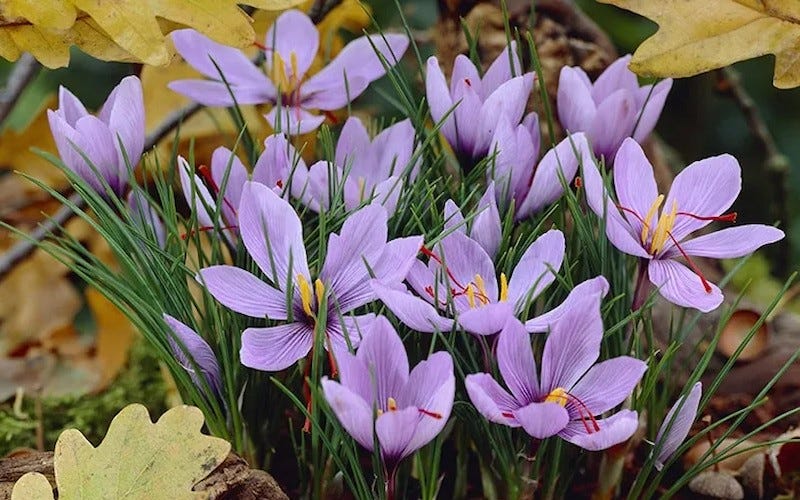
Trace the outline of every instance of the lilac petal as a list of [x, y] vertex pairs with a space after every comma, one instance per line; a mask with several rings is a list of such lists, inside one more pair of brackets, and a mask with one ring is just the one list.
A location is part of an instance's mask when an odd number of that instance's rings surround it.
[[349, 343], [353, 348], [357, 348], [360, 344], [362, 340], [369, 332], [373, 331], [373, 325], [377, 318], [373, 312], [355, 316], [351, 315], [342, 316], [339, 325], [332, 324], [328, 326], [328, 333], [334, 348], [338, 345], [342, 349], [346, 349]]
[[593, 158], [586, 137], [583, 133], [576, 133], [567, 137], [546, 153], [536, 169], [527, 195], [518, 207], [516, 218], [519, 220], [539, 211], [557, 200], [563, 195], [565, 183], [568, 187], [578, 170], [579, 164], [592, 162]]
[[[731, 155], [725, 154], [694, 162], [681, 171], [675, 178], [663, 206], [666, 211], [671, 210], [674, 201], [678, 211], [705, 217], [718, 216], [728, 209], [738, 196], [741, 189], [741, 169], [737, 160]], [[680, 241], [691, 233], [709, 224], [711, 220], [701, 220], [688, 216], [678, 215], [672, 230], [672, 234], [676, 240]]]
[[369, 150], [371, 143], [369, 134], [362, 122], [359, 118], [352, 116], [348, 118], [343, 127], [337, 142], [334, 163], [346, 168], [350, 164], [355, 165], [358, 155], [363, 155]]
[[598, 301], [596, 297], [590, 296], [581, 301], [577, 301], [552, 328], [544, 347], [540, 382], [541, 392], [546, 395], [557, 388], [569, 390], [587, 371], [598, 360], [603, 332], [603, 325]]
[[[219, 394], [222, 388], [222, 384], [220, 368], [214, 352], [206, 341], [195, 331], [172, 316], [164, 314], [163, 318], [174, 334], [174, 338], [170, 337], [168, 340], [170, 348], [179, 364], [187, 371], [195, 384], [200, 387], [201, 383], [194, 368], [195, 363], [202, 373], [212, 391]], [[194, 363], [190, 361], [190, 356]]]
[[476, 210], [477, 214], [473, 219], [470, 233], [470, 237], [476, 241], [482, 246], [489, 256], [493, 258], [496, 254], [499, 248], [502, 235], [501, 221], [499, 211], [496, 203], [494, 183], [490, 182], [484, 194], [479, 201]]
[[[623, 410], [605, 419], [596, 419], [601, 431], [593, 431], [591, 422], [585, 423], [579, 420], [573, 421], [563, 430], [559, 434], [562, 438], [580, 447], [590, 451], [604, 450], [629, 439], [638, 427], [638, 413], [630, 410]], [[593, 432], [587, 433], [586, 428], [587, 424]]]
[[672, 79], [665, 79], [655, 85], [651, 93], [650, 86], [646, 86], [640, 89], [637, 93], [637, 103], [641, 110], [633, 137], [638, 142], [642, 143], [653, 130], [662, 111], [673, 82]]
[[398, 462], [415, 451], [414, 449], [409, 449], [409, 445], [414, 437], [420, 419], [418, 410], [415, 406], [408, 408], [385, 412], [378, 417], [375, 422], [375, 430], [380, 444], [382, 456], [385, 464], [390, 470], [394, 468]]
[[396, 176], [392, 176], [379, 183], [375, 186], [371, 195], [372, 203], [381, 204], [390, 216], [394, 214], [397, 208], [401, 192], [403, 188], [403, 183], [402, 179]]
[[266, 98], [275, 98], [275, 89], [270, 80], [248, 58], [244, 53], [237, 49], [220, 44], [193, 29], [182, 29], [171, 32], [171, 36], [175, 47], [179, 54], [194, 68], [207, 77], [217, 81], [221, 80], [220, 72], [232, 86], [243, 86], [262, 89]]
[[471, 60], [463, 54], [458, 54], [454, 61], [450, 81], [450, 91], [452, 95], [456, 95], [456, 89], [461, 85], [465, 84], [473, 89], [479, 97], [481, 101], [483, 101], [481, 89], [482, 81], [477, 69]]
[[398, 284], [405, 280], [415, 262], [417, 261], [416, 257], [424, 241], [422, 236], [410, 236], [412, 237], [397, 238], [387, 242], [378, 261], [373, 268], [374, 277], [387, 285]]
[[533, 437], [539, 439], [544, 439], [557, 434], [565, 428], [569, 422], [569, 415], [566, 409], [558, 403], [549, 402], [543, 403], [535, 402], [517, 409], [513, 412], [515, 417], [526, 432]]
[[526, 405], [540, 400], [541, 396], [539, 388], [539, 383], [536, 371], [536, 364], [533, 354], [530, 336], [519, 321], [511, 318], [506, 324], [497, 341], [497, 361], [500, 372], [505, 382], [520, 405]]
[[489, 95], [480, 108], [479, 122], [471, 125], [478, 128], [472, 153], [475, 157], [487, 152], [500, 119], [509, 119], [514, 125], [521, 120], [526, 108], [526, 104], [533, 86], [533, 75], [529, 73], [524, 75], [513, 78], [499, 86], [496, 91]]
[[148, 236], [152, 234], [159, 246], [163, 249], [166, 245], [167, 234], [163, 223], [159, 217], [157, 212], [151, 205], [142, 192], [136, 190], [132, 190], [128, 193], [127, 200], [128, 209], [133, 222], [141, 228]]
[[[772, 226], [752, 224], [723, 229], [709, 234], [704, 235], [682, 243], [681, 247], [686, 254], [692, 256], [720, 258], [736, 258], [750, 254], [762, 246], [781, 240], [785, 235], [783, 231]], [[675, 258], [683, 254], [674, 246], [664, 253], [664, 258]]]
[[634, 256], [649, 258], [649, 254], [643, 247], [629, 222], [620, 214], [605, 187], [601, 175], [594, 162], [584, 162], [582, 165], [587, 204], [598, 217], [605, 218], [606, 234], [610, 242], [620, 250]]
[[[79, 119], [75, 127], [75, 146], [84, 153], [96, 171], [95, 172], [87, 165], [93, 176], [101, 176], [109, 185], [114, 192], [121, 195], [124, 191], [128, 176], [127, 170], [124, 165], [120, 165], [116, 146], [117, 140], [106, 124], [94, 116], [89, 115]], [[80, 162], [87, 162], [81, 157]]]
[[[496, 58], [484, 74], [481, 85], [481, 95], [484, 100], [502, 84], [512, 78], [512, 61], [513, 63], [513, 76], [518, 76], [522, 74], [522, 70], [517, 52], [517, 46], [514, 40]], [[509, 50], [512, 54], [509, 58]]]
[[355, 356], [366, 365], [369, 372], [372, 390], [372, 399], [378, 408], [387, 412], [388, 397], [397, 398], [401, 393], [409, 377], [409, 364], [405, 348], [399, 336], [385, 317], [379, 315], [372, 324], [372, 329], [365, 335]]
[[[126, 157], [131, 167], [135, 167], [138, 163], [143, 151], [145, 139], [145, 129], [144, 106], [141, 81], [136, 76], [129, 76], [122, 79], [112, 92], [98, 115], [100, 119], [106, 123], [114, 136], [114, 143], [118, 151], [118, 161], [121, 169], [126, 170], [123, 175], [127, 175]], [[120, 140], [125, 149], [125, 155], [119, 150]]]
[[319, 276], [333, 295], [341, 311], [345, 312], [361, 304], [362, 300], [354, 300], [353, 295], [360, 295], [361, 290], [368, 290], [366, 282], [369, 278], [369, 270], [377, 265], [386, 245], [387, 235], [387, 213], [381, 206], [372, 204], [366, 206], [350, 215], [343, 225], [338, 237], [330, 236], [324, 263]]
[[194, 79], [182, 79], [169, 82], [168, 88], [197, 102], [206, 106], [221, 107], [230, 107], [236, 105], [259, 104], [270, 102], [273, 98], [261, 89], [249, 87], [226, 86], [223, 82]]
[[696, 382], [688, 394], [678, 399], [668, 412], [657, 434], [655, 441], [655, 449], [659, 450], [655, 463], [656, 469], [660, 471], [665, 464], [685, 440], [693, 424], [697, 414], [702, 390], [702, 382]]
[[309, 273], [300, 220], [292, 206], [263, 184], [250, 181], [245, 183], [239, 208], [239, 228], [245, 247], [252, 258], [276, 288], [284, 290], [290, 280], [294, 281], [299, 273], [309, 279]]
[[526, 128], [522, 125], [515, 126], [508, 120], [499, 120], [489, 150], [490, 154], [495, 154], [494, 162], [487, 171], [487, 178], [495, 181], [497, 185], [497, 197], [498, 201], [506, 200], [506, 204], [517, 198], [517, 206], [521, 203], [522, 198], [527, 192], [533, 172], [535, 159], [532, 144]]
[[[317, 53], [319, 46], [319, 32], [310, 18], [304, 13], [298, 10], [288, 10], [277, 17], [267, 32], [265, 40], [266, 52], [266, 67], [270, 73], [273, 67], [275, 55], [279, 56], [283, 62], [287, 79], [301, 80], [311, 65]], [[296, 75], [293, 71], [293, 60], [296, 61]]]
[[48, 109], [47, 111], [50, 128], [60, 156], [65, 166], [79, 176], [90, 185], [93, 189], [99, 193], [105, 193], [105, 190], [98, 176], [88, 165], [79, 152], [80, 148], [79, 144], [80, 140], [77, 131], [72, 128], [64, 119], [61, 114]]
[[344, 385], [323, 377], [321, 384], [326, 401], [333, 411], [343, 428], [362, 446], [368, 450], [373, 451], [373, 409], [362, 397]]
[[715, 284], [708, 283], [710, 290], [706, 290], [701, 278], [684, 265], [670, 259], [654, 259], [649, 262], [648, 271], [650, 281], [658, 288], [661, 295], [674, 304], [684, 307], [694, 308], [704, 312], [709, 312], [717, 308], [723, 301], [723, 294]]
[[599, 415], [617, 406], [630, 396], [634, 388], [639, 382], [647, 368], [647, 364], [640, 360], [626, 356], [621, 356], [604, 361], [593, 366], [569, 392], [583, 403], [584, 408], [594, 415]]
[[535, 299], [548, 286], [555, 280], [555, 274], [561, 267], [565, 252], [565, 242], [563, 232], [554, 229], [540, 236], [529, 246], [512, 272], [508, 285], [508, 300], [517, 311], [526, 303]]
[[486, 152], [478, 143], [480, 111], [482, 103], [479, 96], [473, 87], [467, 84], [467, 80], [463, 80], [456, 83], [453, 99], [456, 105], [453, 115], [455, 122], [455, 134], [457, 138], [457, 143], [451, 144], [456, 150], [473, 156], [473, 157], [480, 156]]
[[224, 147], [219, 147], [212, 153], [211, 166], [211, 176], [221, 197], [221, 209], [229, 226], [237, 226], [237, 211], [241, 198], [242, 190], [249, 177], [247, 170], [237, 156], [231, 151]]
[[334, 346], [333, 351], [337, 368], [339, 373], [339, 380], [343, 386], [348, 388], [360, 397], [366, 401], [372, 401], [373, 397], [373, 390], [369, 371], [365, 363], [354, 355], [350, 353], [346, 345], [342, 348]]
[[415, 165], [409, 165], [414, 152], [414, 142], [416, 133], [410, 119], [405, 119], [385, 129], [375, 136], [371, 146], [372, 151], [376, 156], [375, 165], [369, 165], [362, 162], [357, 162], [359, 175], [368, 176], [372, 173], [372, 179], [376, 181], [393, 176], [404, 176], [408, 174], [409, 180], [413, 180], [418, 173], [419, 159]]
[[442, 133], [450, 144], [454, 147], [457, 143], [454, 115], [451, 112], [443, 122], [442, 121], [444, 116], [452, 109], [455, 104], [452, 98], [443, 73], [435, 56], [431, 56], [427, 61], [426, 66], [426, 76], [425, 80], [426, 88], [426, 96], [431, 113], [432, 118], [435, 124], [442, 122], [440, 129]]
[[568, 132], [572, 133], [576, 132], [587, 131], [597, 115], [596, 105], [591, 95], [591, 87], [585, 74], [581, 68], [564, 67], [560, 72], [557, 99], [557, 109], [559, 121]]
[[78, 120], [83, 117], [89, 115], [89, 113], [79, 99], [66, 88], [62, 86], [59, 86], [59, 108], [56, 113], [69, 125], [74, 127]]
[[320, 160], [315, 163], [309, 168], [308, 175], [308, 184], [307, 189], [309, 197], [315, 201], [321, 211], [328, 210], [335, 199], [344, 190], [346, 197], [350, 196], [347, 182], [342, 186], [344, 174], [341, 168], [325, 160]]
[[513, 427], [520, 427], [519, 423], [513, 415], [513, 411], [520, 406], [488, 373], [478, 373], [465, 376], [465, 386], [471, 401], [478, 411], [489, 421]]
[[187, 203], [193, 210], [200, 225], [204, 227], [214, 227], [213, 216], [215, 212], [216, 203], [211, 194], [200, 178], [196, 175], [192, 174], [192, 170], [188, 163], [182, 156], [177, 156], [178, 170], [183, 193]]
[[445, 202], [444, 211], [444, 228], [446, 231], [451, 229], [462, 233], [466, 233], [466, 223], [459, 207], [453, 200], [449, 199]]
[[[310, 109], [335, 110], [345, 107], [350, 102], [365, 91], [370, 82], [366, 79], [350, 75], [347, 69], [332, 68], [327, 66], [301, 87], [301, 95], [302, 107]], [[335, 73], [336, 69], [340, 71]]]
[[619, 89], [624, 89], [630, 91], [637, 91], [639, 87], [637, 76], [627, 67], [631, 59], [631, 55], [626, 55], [619, 58], [606, 68], [593, 84], [591, 93], [595, 102], [601, 102], [606, 99]]
[[624, 89], [619, 89], [599, 104], [594, 120], [586, 133], [591, 139], [593, 149], [598, 156], [604, 156], [609, 164], [624, 139], [632, 134], [638, 112], [635, 102], [635, 97], [632, 92]]
[[258, 318], [267, 318], [275, 320], [286, 320], [287, 314], [286, 294], [268, 285], [258, 278], [247, 271], [233, 266], [223, 265], [218, 265], [202, 269], [198, 272], [197, 281], [204, 286], [214, 298], [225, 306], [241, 314]]
[[414, 296], [406, 291], [399, 291], [382, 284], [377, 280], [372, 280], [370, 283], [377, 296], [398, 319], [413, 330], [430, 333], [439, 331], [443, 332], [450, 331], [453, 326], [453, 320], [439, 315], [436, 310], [426, 301]]
[[[652, 167], [640, 146], [636, 141], [630, 138], [625, 138], [614, 159], [614, 185], [618, 200], [620, 205], [634, 212], [623, 211], [624, 216], [632, 226], [634, 233], [641, 233], [643, 226], [641, 221], [647, 214], [659, 195]], [[655, 229], [658, 214], [654, 213], [649, 221], [645, 221], [651, 230]]]
[[287, 194], [290, 187], [292, 195], [298, 198], [302, 198], [301, 194], [306, 188], [308, 167], [284, 134], [273, 134], [265, 139], [263, 152], [259, 157], [253, 170], [252, 180], [259, 182], [273, 189], [286, 190]]
[[288, 135], [298, 135], [307, 133], [316, 130], [325, 120], [325, 115], [314, 115], [300, 107], [281, 107], [275, 106], [264, 116], [271, 127], [278, 132], [282, 132]]
[[[406, 280], [413, 290], [427, 301], [435, 305], [435, 299], [440, 301], [444, 305], [449, 295], [443, 284], [437, 281], [431, 268], [418, 259], [415, 259], [412, 264], [406, 276]], [[439, 296], [434, 298], [432, 293], [428, 293], [428, 289]]]
[[412, 370], [406, 383], [403, 392], [397, 400], [399, 407], [413, 406], [419, 409], [419, 418], [416, 431], [405, 449], [410, 453], [424, 446], [438, 435], [447, 423], [453, 406], [455, 390], [455, 378], [453, 372], [453, 363], [450, 354], [446, 352], [435, 352], [426, 360], [421, 362]]
[[502, 330], [508, 319], [514, 317], [514, 310], [511, 304], [507, 302], [495, 302], [468, 309], [459, 313], [458, 318], [458, 322], [464, 330], [475, 335], [491, 335], [497, 333]]
[[471, 283], [476, 288], [475, 276], [479, 275], [484, 281], [487, 298], [489, 302], [497, 302], [498, 293], [494, 265], [490, 257], [476, 241], [459, 232], [454, 232], [443, 238], [438, 247], [441, 253], [440, 258], [448, 270], [450, 286], [459, 288], [466, 287]]
[[607, 293], [609, 289], [609, 285], [606, 279], [602, 275], [580, 283], [572, 289], [566, 299], [559, 305], [553, 309], [536, 317], [532, 318], [525, 322], [525, 328], [530, 333], [544, 333], [549, 331], [555, 323], [561, 320], [568, 311], [574, 307], [577, 303], [581, 303], [590, 297], [595, 297], [598, 305], [602, 299]]
[[295, 322], [267, 328], [247, 328], [242, 335], [242, 344], [240, 352], [240, 357], [242, 364], [248, 367], [264, 371], [280, 371], [289, 367], [309, 353], [313, 344], [313, 328], [303, 324]]

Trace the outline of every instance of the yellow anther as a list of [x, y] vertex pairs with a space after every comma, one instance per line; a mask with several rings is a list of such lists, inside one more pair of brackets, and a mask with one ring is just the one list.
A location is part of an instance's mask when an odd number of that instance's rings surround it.
[[325, 293], [325, 287], [323, 283], [319, 278], [315, 282], [315, 291], [317, 303], [318, 305], [322, 303]]
[[641, 237], [642, 244], [646, 244], [650, 229], [649, 225], [651, 220], [656, 214], [664, 199], [664, 195], [660, 194], [655, 200], [648, 210], [648, 211], [643, 220], [643, 226], [642, 230]]
[[387, 401], [387, 407], [389, 411], [397, 411], [397, 403], [395, 399], [391, 397], [389, 397]]
[[662, 214], [658, 221], [658, 223], [654, 232], [650, 247], [650, 252], [654, 255], [662, 249], [668, 239], [670, 231], [672, 230], [677, 214], [677, 204], [674, 200], [669, 214]]
[[364, 201], [366, 183], [364, 178], [363, 177], [359, 177], [357, 183], [358, 181], [359, 195], [359, 201]]
[[309, 317], [313, 317], [314, 315], [312, 311], [311, 302], [313, 298], [311, 289], [307, 279], [302, 274], [298, 274], [296, 278], [301, 297], [302, 305], [304, 311]]
[[487, 304], [489, 300], [486, 292], [484, 280], [482, 278], [479, 274], [476, 274], [474, 278], [475, 283], [479, 293], [478, 298], [483, 305]]
[[545, 402], [550, 402], [560, 404], [562, 407], [567, 405], [568, 399], [568, 395], [566, 390], [560, 387], [558, 387], [549, 393], [545, 399]]
[[503, 302], [508, 300], [508, 284], [506, 275], [503, 273], [501, 273], [500, 278], [500, 296], [499, 301]]
[[299, 76], [298, 67], [297, 55], [295, 51], [291, 51], [290, 56], [290, 61], [292, 73], [290, 83], [292, 87], [292, 91], [298, 80]]
[[465, 294], [467, 295], [468, 301], [470, 308], [475, 308], [475, 294], [474, 289], [471, 283], [469, 284], [468, 284], [465, 290]]

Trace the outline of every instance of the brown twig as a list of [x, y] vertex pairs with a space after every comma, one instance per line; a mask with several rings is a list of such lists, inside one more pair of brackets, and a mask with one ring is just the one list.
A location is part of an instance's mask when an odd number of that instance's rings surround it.
[[[717, 87], [720, 92], [733, 100], [743, 114], [752, 135], [756, 139], [766, 156], [765, 165], [769, 174], [772, 178], [772, 183], [774, 190], [775, 215], [784, 228], [790, 225], [790, 214], [787, 189], [790, 163], [788, 159], [779, 149], [775, 140], [770, 131], [755, 102], [743, 86], [738, 71], [731, 67], [727, 67], [717, 70]], [[779, 244], [779, 270], [785, 270], [790, 258], [790, 248], [789, 238], [784, 238]]]
[[[63, 205], [55, 214], [44, 221], [29, 233], [28, 237], [14, 245], [0, 257], [0, 280], [12, 270], [14, 266], [32, 253], [37, 247], [39, 242], [43, 240], [72, 218], [75, 214], [69, 205]], [[202, 109], [202, 105], [193, 103], [171, 114], [154, 129], [147, 137], [145, 143], [145, 151], [152, 149], [184, 120]], [[85, 201], [75, 192], [67, 199], [79, 209], [85, 207]]]
[[8, 78], [5, 89], [0, 94], [0, 124], [2, 124], [10, 114], [16, 103], [23, 92], [38, 73], [41, 68], [41, 66], [35, 58], [28, 53], [24, 53], [19, 59], [15, 65]]

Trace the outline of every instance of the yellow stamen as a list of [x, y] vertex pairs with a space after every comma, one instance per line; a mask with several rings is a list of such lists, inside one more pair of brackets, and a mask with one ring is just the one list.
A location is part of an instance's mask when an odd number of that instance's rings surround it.
[[311, 302], [313, 298], [311, 289], [307, 279], [302, 274], [298, 274], [296, 278], [301, 297], [302, 305], [304, 312], [310, 317], [314, 316], [311, 306]]
[[477, 287], [479, 293], [478, 297], [481, 303], [485, 305], [489, 302], [488, 296], [486, 292], [484, 280], [482, 278], [479, 274], [475, 274], [474, 281]]
[[322, 303], [325, 293], [325, 287], [323, 283], [319, 278], [315, 282], [315, 291], [317, 303], [318, 305]]
[[662, 214], [658, 221], [658, 223], [654, 232], [650, 247], [651, 254], [656, 254], [661, 250], [669, 237], [669, 233], [672, 229], [677, 215], [677, 204], [674, 200], [669, 214]]
[[470, 308], [475, 308], [475, 293], [472, 284], [470, 284], [472, 283], [468, 284], [465, 290]]
[[290, 56], [290, 62], [292, 73], [290, 82], [293, 91], [298, 79], [298, 65], [297, 56], [295, 51], [291, 51]]
[[648, 210], [648, 211], [643, 220], [644, 220], [641, 236], [642, 244], [646, 244], [649, 233], [650, 228], [649, 226], [650, 222], [657, 212], [664, 199], [664, 195], [660, 194], [655, 200]]
[[395, 399], [391, 397], [389, 397], [387, 401], [387, 407], [389, 411], [397, 411], [397, 404]]
[[357, 183], [358, 181], [359, 193], [359, 201], [364, 201], [365, 189], [365, 180], [363, 177], [359, 177]]
[[550, 402], [559, 404], [563, 407], [568, 403], [567, 391], [563, 388], [559, 387], [549, 393], [545, 399], [545, 402]]
[[508, 300], [508, 284], [506, 275], [503, 273], [501, 273], [500, 278], [500, 296], [499, 301], [503, 302]]

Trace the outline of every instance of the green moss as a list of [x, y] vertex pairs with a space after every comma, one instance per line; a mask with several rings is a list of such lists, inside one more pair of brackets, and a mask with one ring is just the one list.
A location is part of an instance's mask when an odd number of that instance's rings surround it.
[[[52, 450], [59, 435], [64, 429], [75, 428], [81, 431], [89, 441], [96, 445], [102, 440], [112, 419], [122, 408], [131, 403], [137, 402], [146, 406], [152, 415], [161, 415], [166, 409], [165, 399], [166, 387], [157, 361], [143, 341], [137, 341], [132, 348], [128, 365], [107, 390], [99, 394], [76, 397], [46, 398], [42, 399], [42, 417], [44, 429], [45, 449]], [[15, 449], [24, 447], [36, 448], [37, 419], [34, 398], [26, 398], [21, 409], [28, 417], [22, 420], [15, 414], [11, 403], [0, 405], [0, 457]]]

